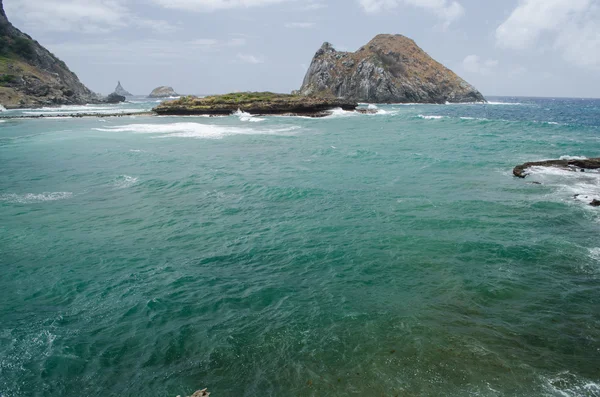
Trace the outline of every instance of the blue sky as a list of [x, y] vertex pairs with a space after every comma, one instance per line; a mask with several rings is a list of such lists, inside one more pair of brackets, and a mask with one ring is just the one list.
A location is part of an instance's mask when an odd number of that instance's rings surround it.
[[600, 97], [600, 0], [252, 0], [4, 0], [4, 6], [11, 21], [63, 59], [88, 87], [98, 92], [110, 93], [120, 79], [126, 89], [137, 94], [147, 94], [156, 86], [171, 85], [180, 93], [204, 94], [252, 90], [288, 92], [299, 87], [313, 55], [324, 41], [329, 41], [339, 50], [355, 51], [378, 33], [400, 33], [412, 38], [433, 57], [473, 84], [485, 95]]

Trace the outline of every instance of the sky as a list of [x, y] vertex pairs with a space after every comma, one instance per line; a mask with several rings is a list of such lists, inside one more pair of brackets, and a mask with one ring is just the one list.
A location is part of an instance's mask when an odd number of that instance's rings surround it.
[[64, 61], [91, 90], [106, 94], [113, 92], [118, 80], [132, 93], [145, 95], [159, 85], [173, 86], [180, 94], [213, 94], [237, 91], [264, 91], [289, 92], [299, 88], [312, 58], [323, 42], [328, 41], [338, 50], [355, 51], [379, 33], [402, 34], [411, 38], [435, 59], [451, 69], [488, 96], [600, 97], [600, 0], [4, 0], [5, 11], [13, 24], [30, 35]]

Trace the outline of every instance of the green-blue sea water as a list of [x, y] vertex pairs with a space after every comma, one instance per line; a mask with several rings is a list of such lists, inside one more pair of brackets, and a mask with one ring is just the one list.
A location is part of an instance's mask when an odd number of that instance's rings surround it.
[[[588, 203], [600, 194], [600, 173], [537, 169], [525, 180], [512, 177], [512, 167], [523, 162], [567, 156], [600, 156], [600, 100], [507, 99], [484, 105], [386, 105], [373, 115], [338, 112], [324, 119], [236, 116], [220, 118], [143, 117], [6, 120], [0, 124], [0, 396], [177, 396], [207, 387], [214, 396], [600, 396], [600, 211]], [[85, 107], [41, 111], [45, 114], [87, 112]], [[130, 103], [120, 109], [148, 109], [155, 104]]]

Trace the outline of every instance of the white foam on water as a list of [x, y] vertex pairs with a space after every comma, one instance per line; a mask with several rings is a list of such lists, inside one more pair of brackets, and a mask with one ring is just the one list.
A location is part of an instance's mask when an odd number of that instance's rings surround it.
[[94, 130], [105, 132], [129, 132], [143, 134], [156, 134], [158, 138], [171, 138], [175, 137], [184, 138], [213, 139], [220, 139], [227, 136], [236, 135], [293, 135], [295, 131], [302, 127], [296, 126], [288, 126], [277, 128], [269, 128], [261, 129], [257, 128], [224, 126], [187, 122], [163, 124], [132, 124], [120, 126], [104, 128], [97, 128]]
[[597, 261], [600, 261], [600, 248], [590, 248], [589, 251], [589, 256], [593, 259]]
[[543, 381], [547, 389], [553, 393], [553, 395], [558, 395], [566, 397], [583, 397], [600, 396], [600, 385], [596, 383], [582, 379], [565, 371], [553, 378], [543, 378]]
[[31, 193], [19, 195], [20, 194], [0, 194], [0, 201], [9, 202], [9, 203], [28, 204], [62, 200], [71, 198], [74, 194], [71, 192], [43, 192], [45, 193], [37, 194]]
[[0, 120], [0, 123], [4, 123], [7, 121], [5, 120]]
[[558, 159], [563, 160], [585, 160], [588, 158], [584, 156], [574, 156], [564, 155], [566, 156], [562, 156]]
[[503, 106], [523, 106], [526, 104], [520, 103], [501, 102], [488, 102], [484, 104], [490, 105]]
[[239, 121], [248, 122], [260, 122], [266, 120], [263, 118], [256, 117], [249, 113], [241, 111], [239, 108], [234, 114], [236, 116], [241, 120]]
[[429, 120], [437, 120], [445, 118], [445, 116], [433, 115], [418, 115], [417, 117], [422, 119]]
[[329, 115], [325, 117], [326, 119], [337, 118], [346, 117], [350, 117], [358, 115], [359, 114], [353, 111], [348, 111], [344, 110], [341, 108], [336, 108], [329, 111]]
[[0, 104], [0, 112], [7, 111], [7, 110], [4, 106]]
[[554, 195], [561, 200], [576, 200], [588, 206], [594, 199], [600, 200], [600, 172], [597, 170], [586, 170], [586, 172], [572, 171], [555, 167], [541, 167], [537, 166], [529, 168], [528, 174], [534, 181], [541, 182], [543, 185], [555, 188]]
[[114, 182], [115, 187], [122, 189], [130, 187], [137, 183], [138, 179], [138, 178], [126, 175], [120, 175], [120, 176], [116, 178], [115, 183]]

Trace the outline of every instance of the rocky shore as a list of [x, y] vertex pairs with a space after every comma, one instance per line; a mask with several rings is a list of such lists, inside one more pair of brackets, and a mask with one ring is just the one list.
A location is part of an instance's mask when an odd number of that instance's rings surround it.
[[526, 178], [528, 174], [527, 170], [532, 167], [554, 167], [570, 171], [574, 171], [585, 172], [586, 169], [600, 169], [600, 158], [591, 158], [589, 159], [581, 159], [559, 160], [548, 160], [537, 162], [531, 162], [525, 163], [514, 168], [513, 175], [520, 178]]
[[159, 115], [231, 115], [239, 110], [256, 115], [278, 115], [318, 117], [323, 117], [329, 115], [331, 110], [338, 108], [349, 111], [357, 110], [358, 105], [356, 101], [330, 97], [305, 97], [297, 95], [279, 94], [267, 92], [260, 93], [237, 93], [200, 98], [194, 97], [183, 97], [177, 100], [164, 102], [152, 110]]

